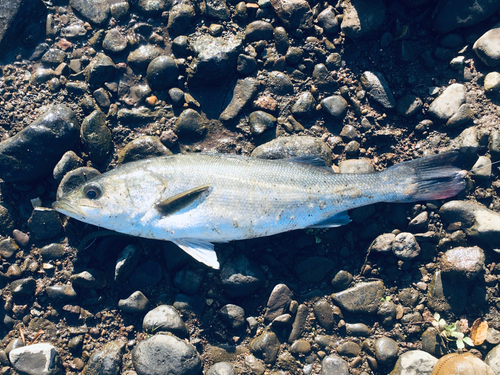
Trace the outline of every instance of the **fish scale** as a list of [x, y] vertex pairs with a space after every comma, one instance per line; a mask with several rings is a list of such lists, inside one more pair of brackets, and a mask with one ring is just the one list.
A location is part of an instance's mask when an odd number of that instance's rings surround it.
[[213, 243], [217, 243], [266, 236], [297, 229], [312, 227], [334, 227], [350, 222], [346, 210], [378, 202], [406, 202], [427, 199], [439, 199], [453, 196], [464, 188], [464, 173], [450, 165], [458, 155], [455, 151], [437, 155], [395, 165], [382, 172], [366, 174], [335, 174], [330, 168], [319, 167], [317, 159], [310, 157], [281, 160], [265, 160], [233, 155], [211, 154], [182, 154], [155, 158], [128, 163], [89, 181], [55, 202], [53, 207], [60, 212], [87, 223], [135, 236], [172, 241], [198, 260], [214, 268], [219, 267]]

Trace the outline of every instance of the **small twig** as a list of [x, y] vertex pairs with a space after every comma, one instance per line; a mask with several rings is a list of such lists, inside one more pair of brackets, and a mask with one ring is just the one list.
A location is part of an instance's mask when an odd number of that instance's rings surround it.
[[26, 342], [23, 330], [22, 331], [22, 327], [19, 327], [19, 330], [21, 338], [23, 342], [23, 345], [26, 345]]
[[44, 332], [41, 328], [35, 335], [34, 337], [29, 344], [30, 345], [34, 344], [39, 337], [43, 334], [44, 334]]

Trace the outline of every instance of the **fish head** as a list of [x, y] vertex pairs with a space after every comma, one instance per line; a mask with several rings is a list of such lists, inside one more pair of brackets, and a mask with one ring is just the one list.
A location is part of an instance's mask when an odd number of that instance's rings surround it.
[[59, 212], [83, 222], [116, 231], [123, 232], [134, 226], [153, 204], [155, 200], [143, 193], [148, 190], [145, 186], [144, 178], [136, 173], [112, 173], [108, 172], [84, 183], [54, 202], [52, 207]]

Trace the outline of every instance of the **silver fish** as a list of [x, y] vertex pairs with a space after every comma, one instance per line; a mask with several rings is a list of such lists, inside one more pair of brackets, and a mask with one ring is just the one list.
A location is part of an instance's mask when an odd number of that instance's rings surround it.
[[85, 183], [52, 204], [57, 211], [81, 221], [122, 233], [147, 238], [172, 241], [197, 260], [218, 270], [219, 266], [213, 243], [218, 243], [267, 236], [296, 229], [336, 227], [350, 222], [346, 210], [379, 202], [407, 202], [448, 198], [455, 195], [465, 187], [464, 172], [451, 165], [458, 153], [452, 151], [395, 165], [382, 172], [366, 174], [336, 174], [329, 168], [317, 166], [311, 157], [282, 160], [266, 160], [240, 156], [216, 154], [183, 154], [153, 158], [124, 164]]

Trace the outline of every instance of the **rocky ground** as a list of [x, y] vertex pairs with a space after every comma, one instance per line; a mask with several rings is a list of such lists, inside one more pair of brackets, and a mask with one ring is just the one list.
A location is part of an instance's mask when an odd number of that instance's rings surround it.
[[[0, 187], [0, 278], [2, 290], [0, 361], [2, 374], [212, 374], [432, 374], [456, 374], [455, 366], [469, 366], [468, 374], [500, 374], [499, 274], [500, 228], [499, 172], [500, 146], [499, 95], [500, 35], [498, 1], [479, 0], [411, 1], [354, 0], [335, 3], [300, 0], [249, 0], [199, 0], [176, 2], [165, 0], [6, 0], [0, 7], [1, 68], [0, 91]], [[369, 172], [452, 148], [460, 150], [459, 166], [469, 171], [466, 189], [453, 199], [412, 204], [379, 204], [350, 211], [353, 222], [340, 228], [307, 230], [216, 246], [222, 270], [212, 270], [198, 263], [170, 243], [113, 235], [56, 213], [50, 207], [57, 197], [89, 178], [128, 161], [179, 152], [221, 152], [268, 158], [283, 158], [317, 153], [337, 172]]]

